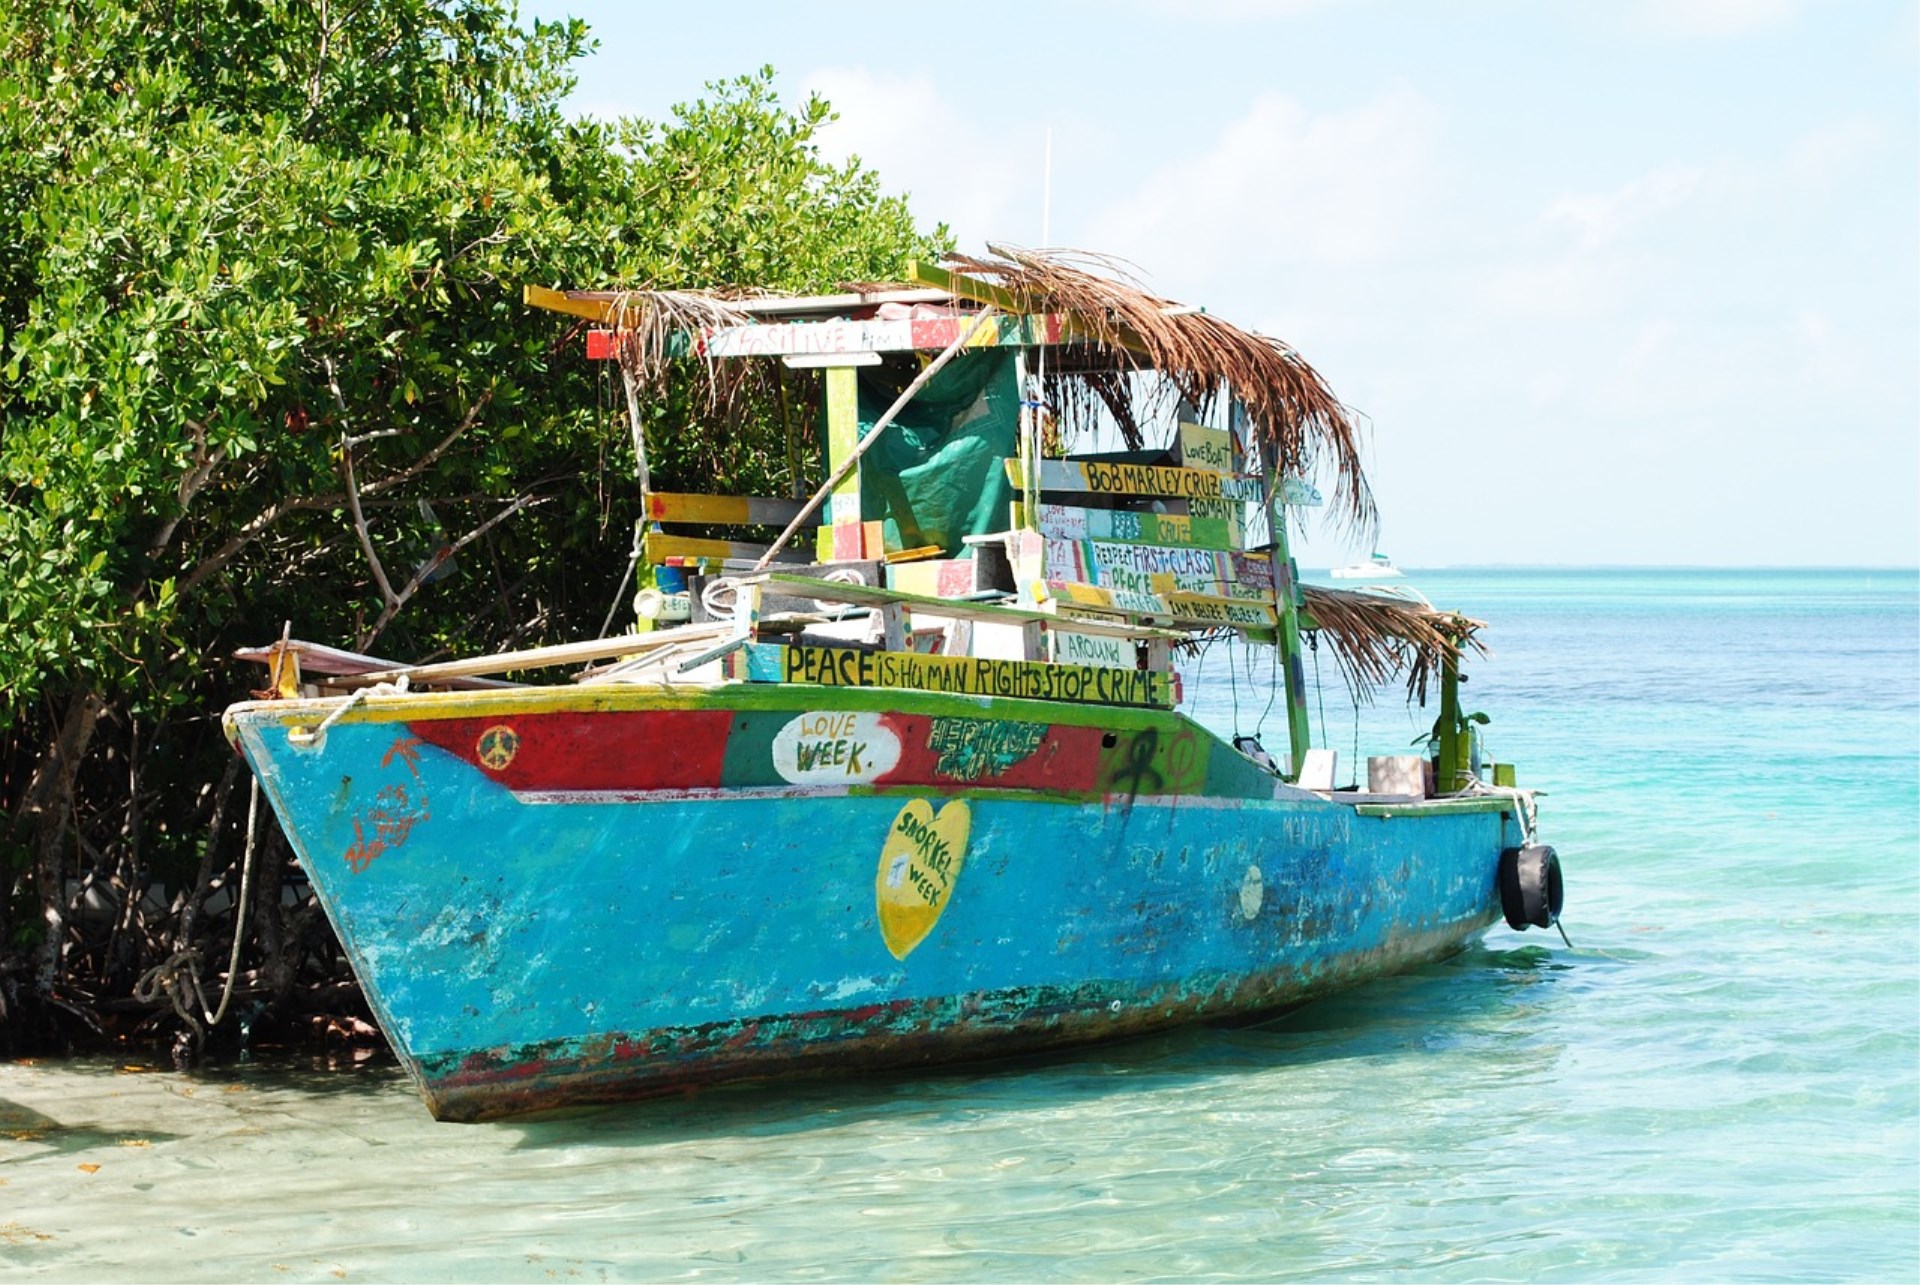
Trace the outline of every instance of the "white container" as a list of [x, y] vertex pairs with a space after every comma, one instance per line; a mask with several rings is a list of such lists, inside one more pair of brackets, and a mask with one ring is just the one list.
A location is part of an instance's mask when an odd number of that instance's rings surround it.
[[1400, 755], [1396, 756], [1373, 756], [1368, 758], [1368, 793], [1425, 798], [1425, 759], [1417, 755]]
[[664, 623], [688, 621], [691, 616], [691, 599], [688, 593], [664, 593], [654, 587], [640, 590], [634, 601], [636, 615], [642, 619]]

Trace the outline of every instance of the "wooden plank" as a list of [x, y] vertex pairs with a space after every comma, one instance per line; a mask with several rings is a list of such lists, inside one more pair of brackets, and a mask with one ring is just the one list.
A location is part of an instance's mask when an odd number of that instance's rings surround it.
[[[1042, 460], [1039, 482], [1042, 491], [1137, 495], [1193, 499], [1220, 499], [1247, 502], [1262, 499], [1262, 480], [1252, 475], [1218, 473], [1200, 469], [1085, 460]], [[1009, 479], [1016, 488], [1024, 487], [1024, 471], [1016, 458], [1005, 461]]]
[[1050, 539], [1046, 541], [1044, 579], [1077, 581], [1112, 589], [1152, 593], [1182, 592], [1270, 601], [1273, 593], [1272, 563], [1264, 558], [1217, 551], [1135, 544]]
[[818, 561], [856, 561], [862, 559], [865, 540], [863, 526], [858, 522], [837, 522], [820, 529], [819, 541], [820, 549]]
[[1199, 520], [1238, 523], [1244, 532], [1246, 526], [1247, 502], [1237, 499], [1217, 499], [1201, 497], [1188, 500], [1189, 516]]
[[1289, 477], [1282, 480], [1279, 499], [1282, 504], [1294, 507], [1320, 507], [1323, 503], [1323, 498], [1319, 490], [1303, 478]]
[[523, 287], [523, 304], [563, 314], [613, 324], [623, 312], [618, 303], [619, 296], [594, 298], [579, 298], [572, 294], [536, 285], [528, 284]]
[[[839, 470], [856, 454], [860, 441], [857, 370], [835, 367], [824, 372], [824, 406], [827, 455], [830, 469]], [[832, 490], [816, 540], [818, 561], [851, 560], [861, 558], [864, 541], [858, 525], [861, 519], [859, 468], [851, 467]]]
[[[848, 294], [787, 298], [749, 299], [725, 302], [723, 306], [738, 314], [773, 313], [810, 313], [857, 310], [884, 302], [941, 303], [941, 294], [925, 290], [878, 292], [872, 295]], [[523, 286], [523, 304], [611, 325], [618, 323], [632, 306], [623, 309], [622, 301], [630, 296], [626, 291], [563, 291], [530, 284]]]
[[[846, 292], [829, 295], [801, 296], [774, 295], [761, 297], [726, 300], [723, 304], [729, 311], [746, 315], [769, 314], [780, 316], [852, 311], [885, 303], [938, 304], [951, 302], [951, 292], [927, 288], [915, 289], [891, 289], [868, 292]], [[564, 292], [567, 298], [580, 302], [619, 300], [623, 292], [603, 290], [575, 290]]]
[[643, 496], [644, 512], [649, 520], [664, 522], [702, 523], [720, 525], [758, 525], [783, 527], [800, 516], [805, 502], [795, 499], [660, 492], [649, 492]]
[[964, 695], [1060, 701], [1068, 703], [1166, 709], [1176, 703], [1172, 676], [1165, 672], [1032, 661], [1019, 661], [797, 645], [749, 644], [726, 658], [730, 677], [759, 682], [857, 688], [890, 688]]
[[[878, 318], [785, 322], [716, 327], [702, 330], [697, 350], [709, 358], [819, 356], [910, 351], [943, 350], [958, 340], [977, 314], [889, 319]], [[992, 317], [974, 330], [965, 347], [984, 348], [1058, 342], [1061, 326], [1058, 317], [1013, 315]]]
[[[394, 660], [298, 640], [263, 647], [238, 649], [234, 654], [236, 659], [273, 666], [276, 655], [283, 650], [297, 661], [296, 669], [326, 679], [340, 678], [365, 679], [370, 683], [400, 672], [414, 673], [415, 668]], [[474, 677], [449, 678], [437, 684], [458, 690], [488, 690], [513, 687], [517, 684]]]
[[888, 587], [896, 591], [943, 599], [961, 597], [976, 592], [976, 562], [972, 559], [951, 559], [941, 558], [901, 564], [890, 564], [887, 571]]
[[[1085, 508], [1053, 504], [1038, 505], [1034, 524], [1042, 536], [1074, 540], [1090, 539], [1121, 543], [1231, 551], [1245, 549], [1244, 505], [1234, 502], [1235, 513], [1231, 519], [1196, 517], [1190, 514], [1168, 514]], [[1024, 510], [1015, 510], [1014, 525], [1026, 526]]]
[[[735, 541], [680, 536], [651, 530], [643, 535], [644, 556], [649, 565], [658, 565], [670, 557], [755, 561], [767, 550], [767, 545]], [[805, 551], [788, 549], [776, 556], [775, 561], [804, 565], [814, 561]]]
[[1182, 466], [1226, 473], [1238, 472], [1239, 460], [1232, 435], [1225, 430], [1181, 421], [1177, 429]]
[[[1023, 315], [1026, 311], [1026, 300], [1005, 289], [963, 274], [953, 273], [934, 265], [915, 260], [908, 263], [907, 280], [949, 291], [954, 296], [990, 306], [1010, 315]], [[1058, 333], [1047, 343], [1095, 342], [1097, 337], [1092, 329], [1069, 314], [1064, 314], [1054, 319], [1059, 323]], [[1116, 326], [1118, 345], [1138, 353], [1146, 353], [1145, 341], [1130, 327]]]
[[[1048, 597], [1072, 606], [1106, 611], [1132, 618], [1189, 625], [1231, 627], [1242, 629], [1271, 629], [1277, 621], [1273, 604], [1189, 593], [1151, 594], [1109, 589], [1076, 582], [1045, 581], [1042, 586]], [[1088, 622], [1077, 617], [1073, 628], [1085, 630]]]
[[[953, 601], [884, 589], [771, 572], [764, 577], [765, 583], [783, 592], [820, 601], [866, 606], [905, 605], [912, 613], [941, 619], [961, 619], [979, 622], [1038, 622], [1051, 627], [1061, 618], [1048, 611], [986, 603]], [[1141, 638], [1161, 638], [1184, 641], [1187, 635], [1175, 631], [1119, 624], [1097, 625], [1079, 620], [1072, 626], [1078, 631]]]
[[423, 665], [402, 666], [355, 676], [368, 684], [406, 676], [410, 683], [587, 663], [638, 654], [663, 645], [707, 637], [720, 638], [731, 631], [731, 623], [702, 626], [691, 626], [615, 638], [578, 642]]
[[1073, 632], [1069, 630], [1055, 629], [1048, 632], [1049, 658], [1056, 663], [1081, 664], [1130, 669], [1138, 667], [1137, 647], [1129, 640], [1108, 636]]

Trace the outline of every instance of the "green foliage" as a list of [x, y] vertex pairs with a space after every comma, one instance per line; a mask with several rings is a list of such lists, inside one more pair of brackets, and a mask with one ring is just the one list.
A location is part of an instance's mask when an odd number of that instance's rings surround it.
[[[825, 165], [812, 142], [832, 113], [817, 97], [790, 113], [776, 99], [770, 69], [720, 85], [663, 124], [567, 122], [558, 108], [588, 33], [578, 21], [521, 28], [500, 0], [139, 0], [0, 6], [0, 711], [77, 684], [115, 695], [145, 713], [208, 700], [207, 667], [232, 644], [275, 636], [283, 618], [303, 637], [366, 642], [389, 614], [346, 508], [342, 438], [349, 438], [370, 539], [397, 589], [431, 553], [520, 500], [539, 499], [492, 528], [395, 618], [381, 648], [412, 655], [595, 629], [621, 565], [629, 506], [618, 418], [594, 415], [596, 392], [576, 348], [555, 353], [556, 322], [519, 304], [522, 283], [809, 288], [895, 275], [906, 256], [941, 249], [865, 169]], [[724, 444], [685, 404], [655, 407], [664, 474], [717, 453], [782, 459], [768, 411], [747, 415]]]
[[[625, 566], [633, 494], [629, 436], [605, 369], [590, 369], [563, 321], [520, 304], [522, 285], [817, 288], [896, 276], [905, 259], [947, 249], [945, 228], [923, 234], [869, 171], [823, 163], [813, 141], [832, 113], [816, 98], [791, 113], [776, 99], [770, 70], [720, 84], [663, 123], [568, 121], [559, 109], [589, 34], [577, 20], [522, 28], [505, 0], [0, 0], [0, 793], [0, 1014], [33, 948], [41, 987], [109, 997], [173, 951], [182, 920], [76, 919], [66, 888], [84, 879], [127, 899], [153, 879], [191, 889], [236, 858], [241, 808], [222, 806], [231, 754], [212, 715], [261, 679], [230, 651], [292, 633], [411, 659], [592, 635]], [[723, 424], [684, 391], [648, 408], [655, 477], [688, 488], [726, 468], [752, 487], [789, 482], [780, 407], [803, 423], [809, 390], [797, 381], [746, 402]], [[254, 928], [271, 975], [294, 977], [304, 930]]]

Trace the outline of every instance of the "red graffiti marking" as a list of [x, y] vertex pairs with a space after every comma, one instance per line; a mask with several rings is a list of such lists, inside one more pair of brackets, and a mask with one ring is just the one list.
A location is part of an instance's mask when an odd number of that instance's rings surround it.
[[353, 873], [362, 873], [380, 854], [404, 844], [415, 825], [429, 819], [428, 800], [420, 785], [418, 746], [422, 743], [418, 737], [397, 738], [382, 757], [381, 767], [390, 770], [397, 759], [404, 766], [414, 781], [415, 794], [403, 783], [388, 784], [380, 789], [372, 803], [353, 819], [354, 840], [343, 854]]
[[414, 799], [403, 784], [390, 784], [379, 790], [373, 805], [353, 819], [355, 841], [346, 849], [345, 858], [354, 873], [361, 873], [383, 852], [404, 845], [414, 825], [430, 819], [425, 796]]

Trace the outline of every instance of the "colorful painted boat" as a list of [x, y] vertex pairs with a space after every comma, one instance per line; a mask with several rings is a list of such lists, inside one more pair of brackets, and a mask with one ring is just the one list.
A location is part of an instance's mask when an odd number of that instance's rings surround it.
[[[1012, 357], [1015, 394], [1056, 389], [1020, 364], [1047, 348], [1056, 381], [1154, 356], [1155, 339], [1072, 293], [1078, 285], [1144, 299], [1045, 259], [916, 270], [919, 289], [776, 302], [681, 331], [681, 351], [803, 357], [821, 369], [831, 460], [813, 558], [783, 571], [779, 547], [667, 534], [671, 520], [801, 529], [809, 515], [798, 503], [649, 491], [642, 619], [665, 627], [568, 647], [408, 668], [287, 641], [257, 654], [274, 666], [274, 698], [233, 706], [225, 718], [304, 864], [385, 1032], [437, 1118], [478, 1119], [737, 1079], [923, 1065], [1101, 1040], [1197, 1020], [1250, 1018], [1457, 951], [1497, 921], [1547, 926], [1559, 913], [1558, 859], [1536, 841], [1531, 794], [1475, 775], [1457, 702], [1457, 666], [1475, 622], [1397, 601], [1299, 586], [1285, 548], [1286, 510], [1318, 496], [1280, 471], [1307, 458], [1300, 422], [1243, 419], [1275, 403], [1237, 386], [1212, 427], [1186, 423], [1160, 458], [1045, 458], [1043, 416], [1018, 406], [1001, 450], [971, 461], [968, 494], [999, 488], [970, 531], [923, 500], [982, 448], [976, 432], [958, 453], [901, 467], [862, 453], [912, 397], [861, 414], [855, 375], [871, 353], [942, 354], [905, 391], [940, 395], [937, 368], [999, 347]], [[1338, 791], [1306, 735], [1300, 629], [1340, 642], [1363, 676], [1397, 659], [1440, 681], [1439, 795], [1422, 787]], [[1288, 660], [1290, 741], [1284, 772], [1256, 745], [1235, 746], [1183, 714], [1172, 646], [1220, 630], [1279, 647]], [[593, 318], [628, 321], [650, 299], [532, 291], [536, 302]], [[487, 674], [591, 663], [575, 682], [508, 685]], [[618, 331], [589, 341], [634, 371], [659, 370]]]

